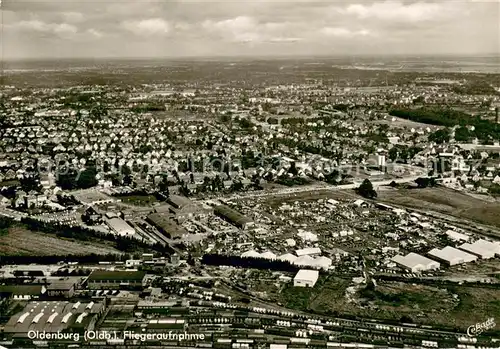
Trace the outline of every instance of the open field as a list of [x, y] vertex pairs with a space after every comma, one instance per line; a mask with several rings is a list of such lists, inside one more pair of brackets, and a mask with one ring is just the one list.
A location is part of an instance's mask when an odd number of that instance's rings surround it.
[[[451, 290], [455, 293], [458, 294], [460, 301], [457, 307], [451, 312], [449, 316], [443, 316], [440, 320], [446, 323], [450, 323], [459, 327], [467, 324], [471, 325], [476, 323], [483, 322], [492, 317], [498, 319], [500, 315], [500, 292], [498, 289], [494, 289], [467, 287], [456, 287], [456, 290]], [[497, 319], [495, 330], [500, 330], [500, 324]]]
[[276, 195], [270, 196], [265, 200], [265, 204], [271, 207], [275, 207], [279, 206], [284, 203], [292, 204], [296, 201], [304, 202], [309, 201], [314, 201], [322, 199], [327, 200], [327, 199], [342, 200], [350, 200], [357, 198], [355, 193], [351, 191], [339, 191], [323, 190], [319, 189], [319, 190], [299, 192], [298, 193], [290, 194]]
[[397, 189], [380, 191], [378, 199], [381, 201], [418, 209], [424, 208], [429, 210], [451, 215], [463, 219], [470, 219], [485, 224], [500, 227], [500, 202], [496, 203], [490, 202], [476, 198], [454, 190], [442, 187], [435, 188], [415, 189]]
[[290, 286], [285, 288], [280, 296], [286, 306], [295, 309], [306, 310], [327, 315], [346, 314], [395, 320], [399, 320], [404, 315], [410, 316], [424, 312], [426, 318], [433, 313], [451, 311], [454, 306], [452, 296], [444, 290], [422, 285], [411, 286], [394, 283], [377, 287], [377, 292], [373, 293], [371, 298], [359, 295], [353, 297], [354, 302], [349, 302], [345, 295], [349, 284], [348, 280], [333, 277], [329, 277], [318, 281], [313, 290]]
[[47, 234], [34, 232], [21, 228], [10, 228], [8, 234], [0, 236], [0, 255], [6, 256], [12, 255], [82, 255], [94, 253], [95, 254], [107, 254], [112, 253], [117, 254], [121, 254], [121, 252], [112, 247], [107, 245], [88, 242], [79, 242], [71, 240], [57, 238]]
[[[378, 120], [373, 123], [380, 124], [385, 124], [390, 126], [394, 128], [405, 128], [403, 127], [409, 128], [424, 129], [429, 128], [432, 130], [436, 130], [441, 128], [443, 127], [418, 122], [388, 115], [386, 119], [382, 120]], [[396, 120], [392, 121], [393, 117]]]
[[[291, 284], [287, 285], [277, 297], [276, 302], [281, 302], [287, 308], [330, 316], [337, 316], [347, 315], [400, 321], [402, 317], [409, 318], [416, 323], [454, 327], [464, 330], [469, 326], [500, 314], [500, 293], [497, 289], [457, 286], [446, 289], [438, 287], [394, 282], [387, 282], [379, 285], [372, 292], [357, 292], [351, 303], [345, 296], [350, 281], [330, 276], [320, 278], [313, 289], [295, 287]], [[497, 323], [496, 330], [500, 329], [500, 325]]]
[[153, 195], [134, 195], [126, 196], [128, 195], [125, 195], [121, 196], [116, 196], [124, 203], [139, 206], [150, 206], [158, 201]]

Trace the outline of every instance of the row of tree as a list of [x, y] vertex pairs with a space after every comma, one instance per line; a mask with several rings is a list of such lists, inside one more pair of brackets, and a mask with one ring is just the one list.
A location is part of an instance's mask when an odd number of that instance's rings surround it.
[[230, 266], [242, 268], [250, 268], [264, 270], [269, 270], [282, 271], [295, 273], [300, 269], [297, 266], [286, 261], [272, 260], [261, 258], [248, 258], [236, 256], [231, 256], [216, 254], [205, 254], [202, 258], [202, 263], [206, 265], [225, 266]]
[[152, 245], [134, 238], [101, 232], [80, 226], [70, 226], [62, 224], [49, 222], [44, 222], [28, 217], [23, 217], [21, 223], [30, 230], [54, 234], [59, 237], [66, 238], [75, 239], [83, 241], [89, 241], [94, 240], [103, 241], [110, 241], [115, 243], [115, 248], [121, 251], [128, 252], [133, 252], [141, 248], [145, 250], [154, 250], [163, 253], [169, 254], [174, 251], [169, 246], [165, 246], [159, 243]]

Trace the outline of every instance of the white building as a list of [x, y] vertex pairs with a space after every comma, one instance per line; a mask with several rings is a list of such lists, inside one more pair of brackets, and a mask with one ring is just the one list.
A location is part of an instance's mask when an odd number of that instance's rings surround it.
[[319, 255], [321, 254], [321, 250], [322, 249], [314, 247], [316, 248], [307, 248], [296, 250], [296, 252], [297, 256], [314, 255]]
[[449, 238], [454, 241], [464, 241], [466, 242], [470, 240], [470, 237], [467, 235], [451, 230], [448, 230], [445, 232], [448, 237]]
[[288, 253], [286, 254], [284, 254], [278, 257], [278, 260], [282, 261], [286, 261], [290, 263], [295, 263], [298, 257], [292, 254]]
[[312, 257], [308, 255], [303, 255], [299, 257], [294, 261], [295, 266], [296, 265], [302, 267], [315, 267], [316, 265], [315, 258]]
[[252, 250], [244, 252], [241, 256], [243, 258], [262, 258], [260, 253], [257, 252], [253, 250]]
[[430, 251], [429, 250], [429, 255], [451, 266], [459, 264], [472, 262], [477, 260], [477, 256], [468, 253], [450, 246], [446, 246], [446, 247], [440, 250], [436, 248]]
[[496, 241], [496, 242], [487, 241], [487, 240], [482, 239], [477, 241], [474, 243], [485, 248], [492, 252], [497, 256], [500, 257], [500, 242]]
[[273, 252], [267, 251], [265, 252], [260, 255], [261, 257], [262, 258], [272, 260], [276, 260], [277, 256]]
[[479, 240], [471, 244], [469, 243], [465, 243], [459, 246], [460, 249], [475, 255], [482, 259], [487, 259], [494, 258], [495, 254], [500, 255], [499, 245], [485, 240]]
[[418, 254], [412, 252], [405, 256], [398, 255], [392, 258], [392, 261], [398, 265], [412, 272], [416, 272], [432, 270], [440, 268], [440, 263], [437, 262], [425, 257]]
[[133, 236], [135, 233], [135, 229], [128, 224], [127, 222], [122, 219], [118, 217], [117, 217], [107, 220], [107, 224], [111, 229], [113, 231], [117, 234], [121, 236]]
[[314, 286], [317, 281], [319, 277], [319, 272], [316, 270], [314, 270], [300, 269], [294, 278], [294, 286], [297, 287], [314, 287]]

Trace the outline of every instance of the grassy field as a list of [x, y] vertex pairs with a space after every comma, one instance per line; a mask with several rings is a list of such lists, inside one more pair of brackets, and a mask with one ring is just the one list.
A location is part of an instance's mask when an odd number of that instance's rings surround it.
[[[441, 128], [443, 128], [439, 126], [421, 123], [405, 119], [388, 115], [386, 119], [384, 120], [379, 120], [373, 123], [381, 124], [385, 124], [389, 125], [394, 128], [402, 127], [413, 128], [420, 128], [424, 129], [429, 128], [432, 130], [435, 130]], [[392, 121], [393, 117], [396, 120]]]
[[107, 245], [88, 242], [81, 242], [70, 240], [57, 238], [53, 236], [44, 233], [34, 232], [21, 228], [10, 228], [7, 234], [0, 235], [0, 255], [6, 256], [9, 255], [82, 255], [94, 253], [97, 254], [108, 254], [110, 253], [121, 254], [121, 252], [112, 247]]
[[495, 203], [489, 202], [449, 189], [443, 187], [416, 189], [398, 189], [383, 191], [380, 190], [378, 200], [418, 209], [426, 208], [430, 210], [447, 214], [460, 218], [470, 219], [485, 224], [500, 227], [500, 203]]
[[150, 206], [158, 201], [153, 195], [135, 195], [131, 196], [118, 196], [118, 197], [123, 203], [140, 206]]
[[316, 201], [321, 199], [328, 200], [326, 199], [343, 200], [351, 200], [357, 196], [353, 193], [348, 191], [315, 190], [311, 191], [300, 192], [292, 194], [286, 194], [273, 196], [269, 196], [265, 201], [265, 204], [270, 207], [279, 207], [282, 203], [292, 204], [296, 201], [304, 202], [311, 201]]
[[[457, 286], [449, 289], [422, 285], [394, 282], [390, 282], [378, 285], [374, 291], [366, 292], [358, 291], [351, 302], [345, 297], [346, 291], [349, 286], [349, 280], [332, 276], [328, 277], [322, 276], [313, 289], [295, 287], [291, 284], [287, 285], [277, 297], [276, 302], [280, 302], [287, 308], [333, 316], [340, 315], [348, 315], [399, 321], [404, 316], [410, 318], [417, 323], [455, 327], [465, 330], [470, 325], [487, 320], [489, 317], [500, 317], [500, 292], [494, 289]], [[495, 330], [500, 329], [499, 323]]]
[[349, 284], [348, 280], [343, 279], [330, 276], [321, 276], [314, 288], [310, 288], [294, 287], [292, 282], [284, 288], [279, 296], [279, 301], [285, 306], [292, 309], [315, 312], [325, 314], [331, 314], [345, 310], [345, 292]]

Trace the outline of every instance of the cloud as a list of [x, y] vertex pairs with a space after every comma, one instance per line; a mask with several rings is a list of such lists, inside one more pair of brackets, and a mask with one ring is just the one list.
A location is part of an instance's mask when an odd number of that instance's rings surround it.
[[215, 39], [219, 38], [223, 40], [231, 42], [250, 43], [292, 43], [302, 41], [302, 38], [298, 35], [294, 35], [300, 25], [299, 23], [281, 22], [260, 22], [255, 18], [247, 16], [239, 16], [232, 18], [218, 21], [208, 20], [203, 21], [201, 26], [203, 30]]
[[[133, 56], [137, 54], [155, 57], [165, 55], [259, 55], [310, 54], [399, 53], [418, 54], [422, 53], [461, 52], [498, 52], [498, 32], [499, 0], [465, 0], [461, 1], [413, 0], [272, 0], [239, 1], [229, 0], [175, 0], [165, 1], [151, 0], [117, 1], [96, 0], [89, 2], [78, 0], [53, 1], [45, 0], [2, 0], [4, 32], [1, 38], [4, 52], [8, 57], [77, 56]], [[169, 41], [169, 50], [164, 49], [165, 40]], [[86, 45], [74, 44], [81, 41]]]
[[293, 37], [274, 37], [269, 40], [269, 42], [274, 43], [293, 43], [298, 42], [303, 40], [303, 38]]
[[218, 21], [209, 20], [205, 20], [201, 25], [206, 29], [212, 31], [228, 32], [232, 34], [235, 34], [244, 32], [249, 31], [255, 28], [257, 24], [253, 18], [245, 16], [239, 16], [234, 18]]
[[418, 22], [432, 20], [443, 17], [445, 14], [442, 3], [425, 3], [419, 2], [408, 4], [404, 4], [400, 2], [388, 1], [383, 2], [376, 2], [369, 5], [363, 4], [351, 4], [344, 8], [339, 8], [338, 12], [345, 15], [352, 15], [357, 17], [360, 19], [368, 19], [372, 18], [382, 20], [405, 22]]
[[57, 24], [55, 23], [46, 23], [42, 21], [38, 20], [31, 20], [27, 21], [21, 21], [9, 26], [15, 30], [18, 30], [26, 32], [31, 32], [50, 33], [63, 35], [68, 34], [75, 34], [78, 30], [76, 26], [70, 24], [64, 23]]
[[207, 33], [226, 40], [240, 42], [249, 42], [260, 41], [262, 38], [257, 29], [258, 23], [253, 18], [245, 16], [239, 16], [234, 18], [218, 21], [206, 20], [202, 23], [202, 27]]
[[95, 29], [91, 28], [92, 29], [88, 29], [87, 32], [91, 37], [96, 38], [102, 38], [103, 36], [103, 34], [99, 31]]
[[160, 18], [153, 18], [144, 20], [136, 21], [126, 21], [122, 23], [122, 27], [127, 30], [137, 35], [143, 36], [162, 35], [166, 35], [170, 32], [171, 28], [170, 24], [166, 21]]
[[84, 15], [82, 13], [78, 12], [65, 12], [61, 14], [65, 22], [72, 23], [80, 23], [84, 21], [85, 19]]
[[329, 36], [349, 38], [357, 36], [362, 37], [369, 36], [373, 34], [369, 31], [365, 29], [354, 31], [351, 30], [347, 28], [341, 27], [325, 27], [320, 30], [320, 32], [324, 35]]

